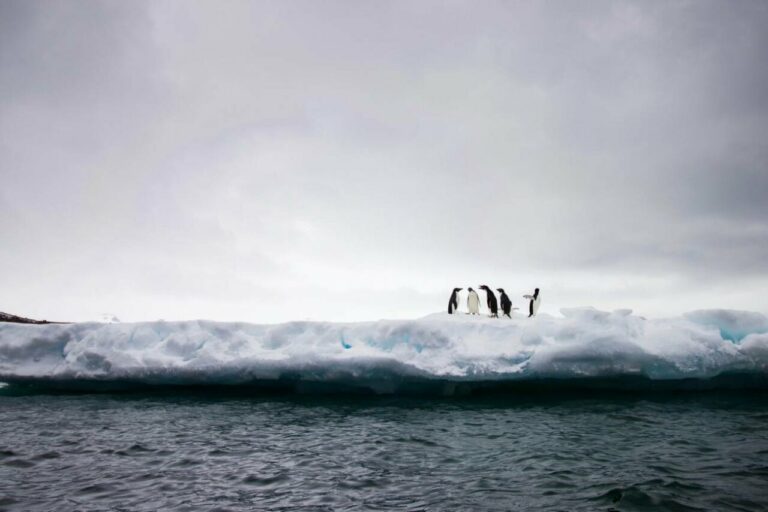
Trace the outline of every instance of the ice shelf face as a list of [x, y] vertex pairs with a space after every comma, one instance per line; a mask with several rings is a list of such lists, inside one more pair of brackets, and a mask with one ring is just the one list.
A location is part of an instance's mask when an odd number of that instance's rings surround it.
[[652, 380], [712, 379], [724, 373], [768, 377], [768, 318], [758, 313], [718, 310], [696, 311], [677, 318], [645, 320], [624, 309], [610, 312], [587, 308], [562, 309], [562, 317], [543, 315], [533, 318], [494, 319], [436, 313], [421, 319], [349, 323], [297, 322], [273, 325], [205, 321], [46, 325], [0, 324], [0, 382], [60, 381], [127, 381], [151, 385], [178, 384], [190, 385], [213, 384], [231, 385], [288, 379], [308, 383], [342, 383], [372, 387], [381, 392], [396, 390], [400, 381], [486, 382], [567, 379], [640, 377]]

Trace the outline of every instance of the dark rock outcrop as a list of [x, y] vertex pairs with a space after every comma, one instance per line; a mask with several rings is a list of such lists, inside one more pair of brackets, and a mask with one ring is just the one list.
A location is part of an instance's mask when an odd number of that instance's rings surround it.
[[41, 324], [62, 323], [66, 322], [50, 322], [46, 320], [36, 320], [18, 316], [2, 312], [0, 312], [0, 322], [20, 323], [27, 324]]

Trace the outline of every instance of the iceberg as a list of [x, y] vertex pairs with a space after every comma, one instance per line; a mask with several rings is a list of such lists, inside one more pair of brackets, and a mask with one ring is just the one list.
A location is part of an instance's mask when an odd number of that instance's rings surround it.
[[464, 315], [435, 314], [416, 320], [387, 320], [353, 323], [301, 322], [267, 325], [200, 320], [172, 322], [46, 324], [38, 325], [0, 323], [0, 381], [12, 385], [98, 390], [175, 386], [234, 386], [304, 392], [353, 391], [376, 393], [436, 392], [447, 395], [540, 386], [569, 389], [575, 386], [629, 389], [708, 389], [725, 387], [768, 389], [768, 318], [759, 313], [724, 310], [695, 311], [676, 318], [646, 319], [627, 310], [603, 311], [588, 307], [563, 309], [560, 316], [542, 314], [533, 318], [494, 319]]

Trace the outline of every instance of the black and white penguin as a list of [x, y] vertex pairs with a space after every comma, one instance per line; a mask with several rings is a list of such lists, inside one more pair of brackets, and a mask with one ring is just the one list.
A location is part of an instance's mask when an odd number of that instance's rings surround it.
[[479, 314], [479, 297], [477, 293], [470, 286], [468, 289], [467, 306], [468, 304], [468, 314], [472, 315]]
[[486, 292], [487, 300], [487, 305], [491, 313], [491, 317], [498, 318], [498, 306], [496, 297], [492, 290], [486, 285], [482, 285], [478, 288]]
[[453, 314], [458, 311], [458, 292], [462, 290], [462, 288], [454, 288], [449, 299], [448, 308], [448, 313]]
[[499, 297], [500, 304], [503, 314], [509, 318], [511, 318], [512, 303], [508, 296], [502, 288], [498, 288], [497, 290], [500, 294], [500, 299]]
[[539, 289], [540, 288], [536, 288], [533, 295], [524, 295], [524, 298], [530, 299], [529, 306], [529, 318], [535, 316], [538, 310], [540, 302]]

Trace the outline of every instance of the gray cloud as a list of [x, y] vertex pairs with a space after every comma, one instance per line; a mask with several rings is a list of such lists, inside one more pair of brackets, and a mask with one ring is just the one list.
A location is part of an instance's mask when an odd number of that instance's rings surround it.
[[768, 69], [762, 63], [768, 50], [768, 7], [762, 2], [453, 3], [229, 2], [226, 7], [186, 2], [29, 2], [12, 0], [0, 3], [0, 182], [0, 291], [0, 309], [50, 318], [89, 318], [106, 309], [128, 319], [206, 317], [262, 321], [301, 318], [351, 319], [416, 315], [441, 308], [450, 287], [489, 281], [519, 295], [538, 284], [548, 292], [544, 310], [575, 303], [637, 308], [651, 315], [716, 306], [766, 310], [768, 210], [762, 205], [768, 189]]

